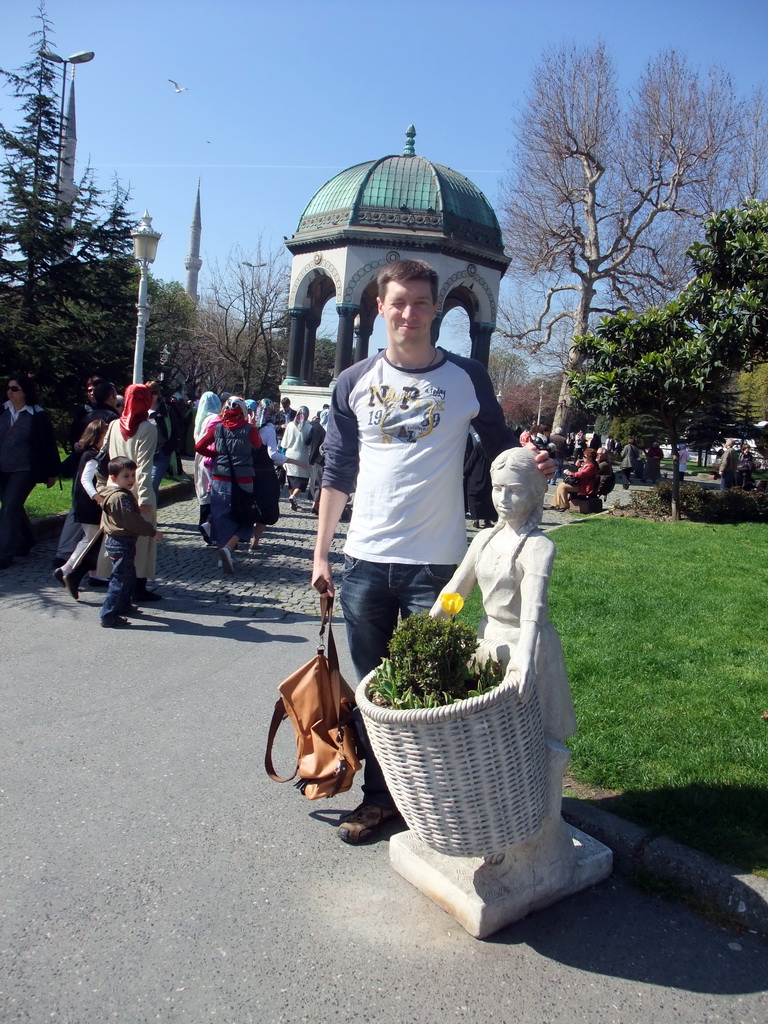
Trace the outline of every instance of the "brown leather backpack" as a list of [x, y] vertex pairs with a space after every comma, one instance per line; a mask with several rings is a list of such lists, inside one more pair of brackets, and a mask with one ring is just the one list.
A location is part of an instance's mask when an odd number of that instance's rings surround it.
[[[341, 675], [331, 624], [332, 600], [324, 595], [321, 599], [321, 623], [317, 655], [278, 686], [280, 697], [276, 703], [269, 730], [264, 762], [267, 773], [275, 782], [287, 782], [299, 776], [296, 786], [308, 799], [331, 797], [350, 788], [355, 774], [361, 767], [358, 738], [352, 719], [354, 700], [353, 692]], [[272, 759], [272, 750], [275, 737], [281, 724], [287, 717], [291, 720], [296, 735], [297, 749], [296, 769], [290, 777], [284, 779], [276, 774]], [[327, 658], [323, 641], [326, 624], [328, 632]]]

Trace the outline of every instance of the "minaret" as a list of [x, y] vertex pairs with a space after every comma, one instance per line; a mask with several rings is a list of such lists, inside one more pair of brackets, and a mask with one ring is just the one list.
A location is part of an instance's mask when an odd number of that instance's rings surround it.
[[[67, 110], [62, 127], [58, 182], [57, 189], [59, 201], [70, 206], [75, 201], [77, 194], [77, 188], [74, 175], [77, 137], [76, 132], [75, 97], [75, 70], [74, 65], [71, 69], [71, 80]], [[72, 218], [69, 213], [61, 219], [63, 226], [67, 229], [72, 225]]]
[[185, 292], [195, 302], [199, 300], [198, 291], [198, 275], [202, 265], [200, 255], [201, 225], [200, 194], [200, 180], [198, 180], [197, 194], [192, 224], [191, 225], [189, 254], [185, 260], [186, 276]]

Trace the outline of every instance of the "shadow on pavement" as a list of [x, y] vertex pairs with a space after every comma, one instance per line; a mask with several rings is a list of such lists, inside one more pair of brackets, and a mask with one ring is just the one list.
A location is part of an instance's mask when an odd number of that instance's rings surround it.
[[[667, 904], [660, 898], [643, 898], [626, 883], [612, 878], [601, 885], [565, 900], [499, 932], [486, 941], [491, 944], [528, 945], [542, 955], [559, 963], [598, 975], [635, 980], [641, 983], [690, 991], [727, 995], [761, 992], [768, 988], [768, 958], [747, 956], [741, 951], [748, 946], [757, 949], [763, 945], [756, 935], [735, 936], [724, 929], [714, 930], [683, 907]], [[660, 904], [665, 912], [657, 912]], [[761, 965], [755, 970], [756, 959]]]

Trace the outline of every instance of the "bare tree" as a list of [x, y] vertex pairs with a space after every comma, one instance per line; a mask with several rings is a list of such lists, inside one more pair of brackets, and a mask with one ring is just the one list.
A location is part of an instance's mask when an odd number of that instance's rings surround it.
[[290, 271], [284, 249], [266, 249], [259, 245], [254, 253], [246, 253], [240, 248], [233, 249], [223, 266], [214, 264], [209, 285], [202, 297], [198, 310], [198, 342], [206, 346], [226, 363], [229, 374], [227, 385], [246, 397], [260, 397], [275, 388], [287, 346], [287, 298]]
[[[563, 47], [546, 52], [535, 72], [516, 130], [516, 147], [504, 186], [502, 209], [512, 277], [539, 285], [541, 304], [536, 317], [523, 319], [511, 311], [505, 331], [510, 338], [534, 351], [547, 345], [567, 323], [571, 342], [564, 372], [580, 369], [584, 356], [572, 340], [586, 333], [598, 315], [665, 302], [684, 285], [683, 249], [697, 236], [699, 217], [735, 199], [738, 144], [744, 128], [743, 108], [736, 98], [728, 76], [715, 68], [704, 78], [690, 68], [685, 58], [671, 50], [650, 61], [634, 92], [624, 97], [617, 86], [615, 66], [603, 43], [589, 48]], [[554, 425], [568, 427], [571, 399], [564, 374]]]
[[743, 108], [742, 140], [738, 150], [735, 171], [735, 188], [740, 198], [762, 200], [768, 195], [768, 99], [763, 88], [756, 88], [751, 94]]

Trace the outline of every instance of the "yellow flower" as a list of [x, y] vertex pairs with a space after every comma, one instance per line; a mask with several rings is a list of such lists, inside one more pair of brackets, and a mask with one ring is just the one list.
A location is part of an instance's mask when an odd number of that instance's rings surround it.
[[442, 609], [446, 614], [453, 616], [460, 612], [464, 605], [464, 601], [460, 594], [456, 593], [443, 593], [440, 600]]

